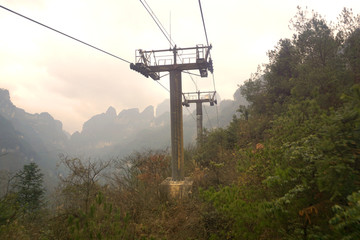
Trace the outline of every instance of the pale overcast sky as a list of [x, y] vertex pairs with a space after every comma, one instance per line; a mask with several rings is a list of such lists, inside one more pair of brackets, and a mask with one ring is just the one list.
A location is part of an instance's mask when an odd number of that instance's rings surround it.
[[[0, 88], [8, 89], [14, 104], [28, 112], [33, 113], [49, 112], [54, 118], [62, 121], [64, 129], [70, 133], [81, 130], [83, 123], [95, 114], [105, 112], [110, 105], [119, 112], [124, 109], [137, 108], [141, 110], [150, 105], [155, 106], [169, 97], [169, 93], [150, 78], [146, 78], [129, 68], [129, 64], [112, 57], [54, 32], [0, 8]], [[344, 7], [352, 8], [355, 14], [360, 13], [360, 0], [352, 0], [201, 0], [209, 41], [213, 47], [211, 54], [213, 59], [216, 89], [222, 99], [231, 99], [238, 85], [247, 80], [260, 64], [267, 63], [266, 52], [274, 48], [280, 38], [290, 38], [292, 34], [288, 27], [290, 19], [296, 14], [298, 5], [312, 9], [334, 22]], [[169, 44], [139, 0], [0, 0], [1, 5], [125, 59], [134, 63], [136, 49], [156, 50], [169, 48]], [[146, 0], [169, 33], [171, 24], [171, 36], [178, 47], [193, 47], [197, 44], [206, 44], [198, 0]], [[193, 77], [201, 91], [214, 90], [212, 78]], [[187, 74], [183, 74], [183, 92], [195, 91], [195, 85]], [[163, 85], [169, 89], [168, 76], [159, 81]]]

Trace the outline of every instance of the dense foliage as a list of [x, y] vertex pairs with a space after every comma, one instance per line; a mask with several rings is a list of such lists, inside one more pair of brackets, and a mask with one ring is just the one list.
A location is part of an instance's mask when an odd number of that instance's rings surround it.
[[[25, 193], [21, 188], [15, 188], [0, 200], [0, 239], [255, 239], [312, 239], [360, 239], [360, 36], [360, 16], [354, 16], [349, 8], [343, 10], [336, 25], [329, 24], [316, 12], [309, 13], [299, 8], [298, 14], [290, 21], [295, 33], [291, 39], [281, 39], [276, 48], [268, 52], [269, 62], [239, 88], [249, 102], [250, 106], [239, 106], [240, 117], [234, 117], [228, 128], [205, 131], [202, 145], [185, 150], [186, 173], [194, 179], [194, 191], [189, 199], [181, 201], [164, 201], [159, 195], [159, 185], [170, 173], [168, 151], [152, 151], [137, 152], [125, 158], [107, 162], [66, 157], [61, 158], [62, 165], [66, 170], [60, 177], [60, 182], [53, 201], [41, 212], [31, 198], [26, 198]], [[28, 217], [33, 211], [35, 206], [38, 217], [30, 222]], [[23, 178], [22, 186], [27, 186], [27, 178]]]
[[[295, 32], [293, 39], [280, 39], [277, 48], [269, 52], [270, 62], [241, 87], [242, 92], [251, 103], [250, 108], [241, 107], [240, 111], [246, 113], [243, 118], [234, 120], [228, 129], [227, 140], [222, 146], [233, 145], [228, 151], [238, 166], [237, 182], [231, 185], [214, 187], [202, 191], [203, 199], [212, 206], [212, 210], [221, 215], [221, 223], [225, 232], [213, 231], [211, 239], [358, 239], [360, 232], [359, 212], [357, 203], [360, 180], [360, 103], [359, 66], [360, 53], [359, 42], [360, 17], [353, 16], [350, 10], [344, 9], [337, 26], [332, 29], [320, 15], [313, 12], [311, 17], [300, 9], [297, 15], [292, 21]], [[224, 138], [214, 131], [205, 148], [214, 148], [212, 138]]]

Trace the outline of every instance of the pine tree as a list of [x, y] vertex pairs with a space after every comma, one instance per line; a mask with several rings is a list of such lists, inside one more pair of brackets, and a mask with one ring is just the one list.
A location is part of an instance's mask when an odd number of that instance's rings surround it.
[[33, 212], [37, 210], [42, 206], [45, 190], [43, 186], [43, 174], [36, 163], [33, 162], [27, 165], [24, 165], [23, 169], [17, 175], [17, 180], [15, 184], [15, 189], [17, 192], [17, 197], [19, 204], [24, 210], [26, 212]]

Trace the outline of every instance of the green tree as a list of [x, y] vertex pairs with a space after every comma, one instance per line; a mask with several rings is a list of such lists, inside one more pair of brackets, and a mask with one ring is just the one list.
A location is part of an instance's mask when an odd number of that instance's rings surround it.
[[338, 235], [337, 234], [338, 239], [347, 240], [354, 240], [360, 238], [360, 224], [359, 220], [360, 216], [360, 191], [354, 192], [347, 197], [348, 201], [348, 206], [342, 206], [336, 205], [332, 208], [336, 215], [328, 222], [335, 227], [335, 231]]
[[[293, 27], [296, 31], [292, 40], [280, 40], [275, 50], [269, 52], [269, 63], [250, 78], [240, 89], [251, 105], [247, 109], [243, 107], [238, 111], [247, 113], [244, 119], [234, 119], [228, 128], [223, 131], [223, 135], [213, 135], [216, 140], [225, 139], [228, 148], [222, 148], [223, 163], [229, 161], [229, 156], [238, 160], [238, 180], [233, 185], [207, 189], [202, 196], [209, 212], [204, 218], [204, 222], [213, 221], [215, 215], [221, 221], [208, 228], [213, 239], [239, 238], [244, 239], [337, 239], [345, 233], [352, 237], [342, 239], [358, 239], [358, 206], [354, 207], [358, 197], [354, 200], [345, 197], [359, 190], [360, 165], [359, 156], [360, 143], [359, 141], [360, 87], [353, 84], [359, 81], [359, 26], [354, 23], [354, 27], [341, 36], [335, 34], [342, 29], [335, 29], [318, 14], [314, 12], [309, 16], [306, 11], [300, 10], [293, 20]], [[333, 205], [338, 206], [334, 220], [329, 224]], [[343, 26], [352, 17], [345, 11], [343, 15]], [[214, 151], [213, 155], [219, 152], [211, 143], [206, 153]], [[230, 235], [222, 233], [220, 229], [225, 229]]]
[[360, 83], [360, 27], [353, 32], [351, 34], [347, 40], [345, 44], [345, 50], [344, 52], [346, 60], [350, 67], [350, 73], [353, 78], [354, 78], [354, 82], [358, 84]]
[[128, 214], [122, 215], [120, 210], [113, 206], [111, 203], [107, 202], [105, 197], [100, 191], [96, 197], [96, 201], [91, 205], [88, 214], [81, 211], [76, 216], [70, 215], [68, 219], [69, 231], [69, 236], [72, 239], [134, 239], [134, 230], [129, 225], [130, 218]]
[[24, 166], [23, 169], [16, 176], [16, 181], [14, 184], [14, 189], [17, 193], [17, 199], [20, 206], [26, 212], [33, 212], [40, 209], [43, 206], [45, 190], [43, 186], [43, 174], [40, 169], [36, 163], [33, 162]]

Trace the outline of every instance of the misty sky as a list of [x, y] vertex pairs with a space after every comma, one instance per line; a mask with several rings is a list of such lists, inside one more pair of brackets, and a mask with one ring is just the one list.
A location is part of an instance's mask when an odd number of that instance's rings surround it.
[[[81, 130], [82, 124], [92, 116], [106, 111], [109, 106], [113, 106], [119, 113], [122, 109], [137, 108], [141, 111], [149, 105], [157, 105], [170, 96], [167, 91], [150, 78], [146, 78], [130, 69], [128, 64], [31, 22], [0, 8], [0, 88], [9, 89], [13, 104], [31, 113], [49, 112], [55, 119], [62, 121], [64, 129], [70, 133]], [[209, 41], [213, 47], [211, 54], [214, 62], [215, 86], [222, 99], [231, 99], [238, 85], [247, 80], [260, 64], [267, 63], [266, 52], [274, 48], [280, 38], [289, 38], [293, 35], [288, 26], [290, 19], [296, 14], [298, 5], [305, 8], [313, 9], [330, 20], [335, 21], [343, 7], [352, 8], [355, 14], [360, 13], [360, 0], [354, 0], [228, 0], [202, 0], [202, 4]], [[0, 0], [0, 5], [4, 6], [134, 63], [136, 49], [153, 50], [169, 48], [169, 44], [139, 0]], [[199, 7], [198, 0], [146, 0], [169, 33], [171, 25], [171, 36], [178, 47], [191, 47], [206, 43]], [[212, 78], [193, 77], [200, 91], [214, 90]], [[183, 92], [196, 91], [195, 85], [188, 74], [183, 74]], [[159, 82], [169, 89], [168, 77], [164, 77]]]

